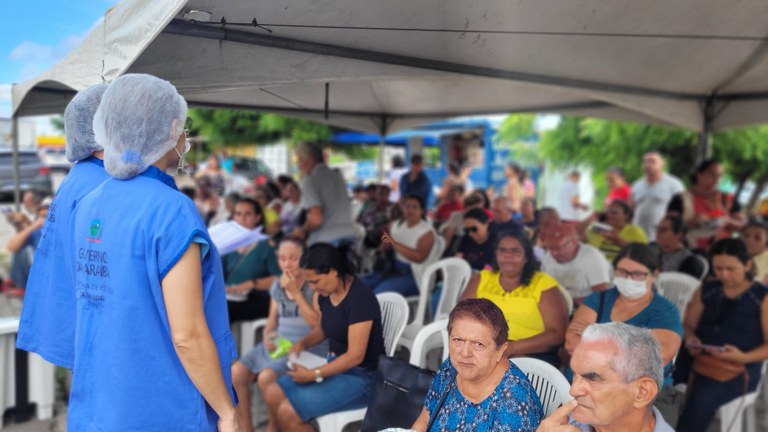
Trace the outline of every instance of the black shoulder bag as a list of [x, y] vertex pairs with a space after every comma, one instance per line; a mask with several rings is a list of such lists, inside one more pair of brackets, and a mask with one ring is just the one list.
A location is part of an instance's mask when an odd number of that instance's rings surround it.
[[425, 396], [431, 385], [435, 375], [432, 371], [418, 367], [398, 358], [387, 356], [381, 356], [378, 365], [374, 380], [375, 384], [372, 397], [368, 406], [362, 426], [362, 432], [373, 432], [389, 428], [410, 428], [423, 409]]

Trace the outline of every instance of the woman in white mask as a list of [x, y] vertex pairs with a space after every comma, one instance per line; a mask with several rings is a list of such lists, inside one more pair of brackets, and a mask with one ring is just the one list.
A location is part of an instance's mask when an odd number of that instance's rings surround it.
[[681, 345], [682, 323], [679, 312], [675, 305], [660, 295], [654, 288], [654, 282], [658, 273], [657, 255], [645, 244], [631, 243], [621, 249], [614, 260], [614, 271], [613, 286], [606, 291], [596, 292], [587, 297], [576, 311], [566, 332], [565, 345], [566, 351], [570, 354], [579, 342], [583, 331], [589, 324], [619, 321], [636, 326], [650, 329], [660, 344], [665, 367], [665, 386], [671, 385], [671, 363]]

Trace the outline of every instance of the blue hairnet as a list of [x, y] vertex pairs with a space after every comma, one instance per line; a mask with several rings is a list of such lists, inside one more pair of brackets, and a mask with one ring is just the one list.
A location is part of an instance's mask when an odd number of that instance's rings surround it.
[[112, 177], [123, 179], [131, 178], [141, 173], [158, 160], [175, 146], [179, 137], [183, 132], [187, 109], [186, 102], [169, 82], [147, 74], [128, 74], [117, 79], [109, 85], [103, 96], [102, 101], [94, 117], [93, 126], [96, 139], [105, 149], [105, 169]]
[[99, 84], [83, 90], [78, 93], [67, 106], [64, 113], [64, 121], [66, 140], [66, 157], [71, 162], [75, 162], [88, 158], [94, 151], [101, 150], [103, 147], [96, 143], [93, 130], [93, 119], [101, 101], [103, 95], [108, 85], [106, 84]]

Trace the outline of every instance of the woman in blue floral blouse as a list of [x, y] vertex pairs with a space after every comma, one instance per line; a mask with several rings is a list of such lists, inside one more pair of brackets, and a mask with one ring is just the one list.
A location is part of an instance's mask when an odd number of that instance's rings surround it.
[[[459, 303], [450, 314], [448, 325], [449, 340], [449, 359], [443, 362], [425, 398], [425, 407], [411, 429], [423, 432], [469, 430], [478, 432], [535, 431], [543, 416], [543, 409], [534, 389], [524, 373], [508, 360], [504, 354], [508, 343], [507, 338], [508, 327], [502, 311], [492, 302], [486, 299], [468, 299]], [[440, 403], [445, 394], [444, 403]]]

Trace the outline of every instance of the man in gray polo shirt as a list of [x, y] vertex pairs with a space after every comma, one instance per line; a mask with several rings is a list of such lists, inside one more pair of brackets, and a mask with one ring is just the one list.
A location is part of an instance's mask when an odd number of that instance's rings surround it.
[[655, 239], [656, 227], [666, 212], [667, 206], [672, 197], [683, 192], [685, 188], [679, 179], [671, 175], [664, 173], [664, 161], [659, 152], [649, 152], [643, 156], [643, 168], [645, 175], [634, 183], [631, 189], [631, 201], [635, 208], [634, 215], [634, 224], [640, 226], [645, 232], [650, 242]]
[[351, 216], [350, 203], [344, 180], [341, 174], [333, 170], [324, 163], [322, 148], [316, 143], [302, 143], [297, 146], [296, 152], [299, 168], [303, 176], [301, 183], [301, 199], [298, 207], [307, 214], [305, 222], [290, 234], [306, 239], [308, 246], [323, 242], [337, 245], [343, 242], [354, 242], [354, 228]]

